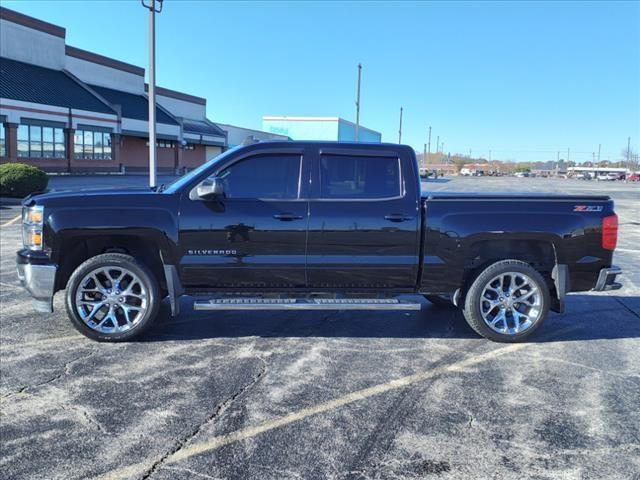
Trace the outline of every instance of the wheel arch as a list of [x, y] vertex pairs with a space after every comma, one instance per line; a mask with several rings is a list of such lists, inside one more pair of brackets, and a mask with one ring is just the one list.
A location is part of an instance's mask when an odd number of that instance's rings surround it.
[[147, 229], [128, 229], [116, 230], [111, 229], [107, 230], [96, 230], [77, 232], [60, 232], [55, 250], [58, 254], [55, 260], [58, 265], [55, 290], [57, 291], [65, 288], [69, 279], [76, 268], [89, 258], [106, 253], [122, 253], [130, 255], [146, 265], [151, 271], [158, 282], [163, 294], [167, 292], [167, 283], [164, 270], [164, 259], [169, 257], [170, 250], [166, 237], [160, 232]]
[[564, 304], [564, 296], [566, 289], [566, 285], [564, 285], [566, 272], [558, 258], [560, 254], [555, 241], [550, 238], [514, 238], [504, 239], [494, 238], [481, 240], [471, 243], [468, 248], [463, 274], [463, 281], [461, 289], [454, 294], [455, 304], [460, 305], [464, 303], [464, 296], [469, 287], [476, 277], [489, 266], [501, 260], [519, 260], [528, 264], [542, 274], [548, 286], [552, 300], [551, 308], [555, 311], [562, 311]]

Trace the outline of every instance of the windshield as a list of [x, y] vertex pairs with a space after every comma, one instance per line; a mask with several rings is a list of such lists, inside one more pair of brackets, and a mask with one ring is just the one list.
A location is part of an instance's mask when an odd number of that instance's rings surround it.
[[175, 193], [188, 184], [195, 178], [200, 175], [200, 174], [242, 147], [241, 144], [230, 149], [199, 166], [199, 167], [178, 178], [166, 186], [163, 190], [163, 192], [170, 193]]

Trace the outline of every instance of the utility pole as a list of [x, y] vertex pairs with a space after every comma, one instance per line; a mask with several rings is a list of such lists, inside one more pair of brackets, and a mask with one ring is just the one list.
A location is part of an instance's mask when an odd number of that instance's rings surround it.
[[597, 158], [599, 164], [600, 161], [601, 149], [601, 144], [599, 144], [598, 150], [598, 154]]
[[628, 137], [627, 153], [626, 158], [627, 156], [627, 164], [626, 168], [629, 169], [631, 168], [631, 152], [630, 141], [630, 137]]
[[149, 77], [148, 100], [149, 142], [149, 187], [154, 190], [157, 186], [157, 169], [156, 146], [156, 122], [155, 81], [155, 14], [162, 11], [162, 0], [141, 0], [142, 5], [149, 10]]
[[361, 80], [361, 76], [362, 66], [360, 62], [358, 65], [357, 94], [356, 101], [356, 118], [355, 137], [355, 141], [358, 142], [359, 140], [360, 112], [360, 98]]
[[428, 135], [428, 148], [427, 153], [432, 153], [430, 152], [431, 138], [431, 126], [429, 126]]
[[567, 163], [569, 162], [570, 158], [570, 149], [568, 146], [567, 151]]
[[422, 164], [422, 166], [425, 167], [427, 162], [427, 145], [425, 142], [424, 146]]
[[401, 144], [402, 134], [402, 129], [403, 111], [403, 107], [400, 107], [400, 111], [399, 130], [399, 136], [398, 143]]

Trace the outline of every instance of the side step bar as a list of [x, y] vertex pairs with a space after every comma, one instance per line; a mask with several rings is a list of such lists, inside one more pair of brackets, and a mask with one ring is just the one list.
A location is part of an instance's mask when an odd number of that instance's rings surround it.
[[289, 298], [276, 299], [266, 298], [221, 298], [194, 302], [194, 310], [202, 311], [223, 310], [404, 310], [420, 310], [422, 304], [414, 302], [401, 301], [397, 299], [364, 298], [332, 299], [315, 298], [311, 299]]

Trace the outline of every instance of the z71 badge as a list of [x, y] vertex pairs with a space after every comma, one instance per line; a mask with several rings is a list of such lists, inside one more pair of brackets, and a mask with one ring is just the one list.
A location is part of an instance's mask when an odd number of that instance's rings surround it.
[[573, 211], [576, 212], [600, 212], [603, 210], [603, 206], [591, 205], [575, 205]]

